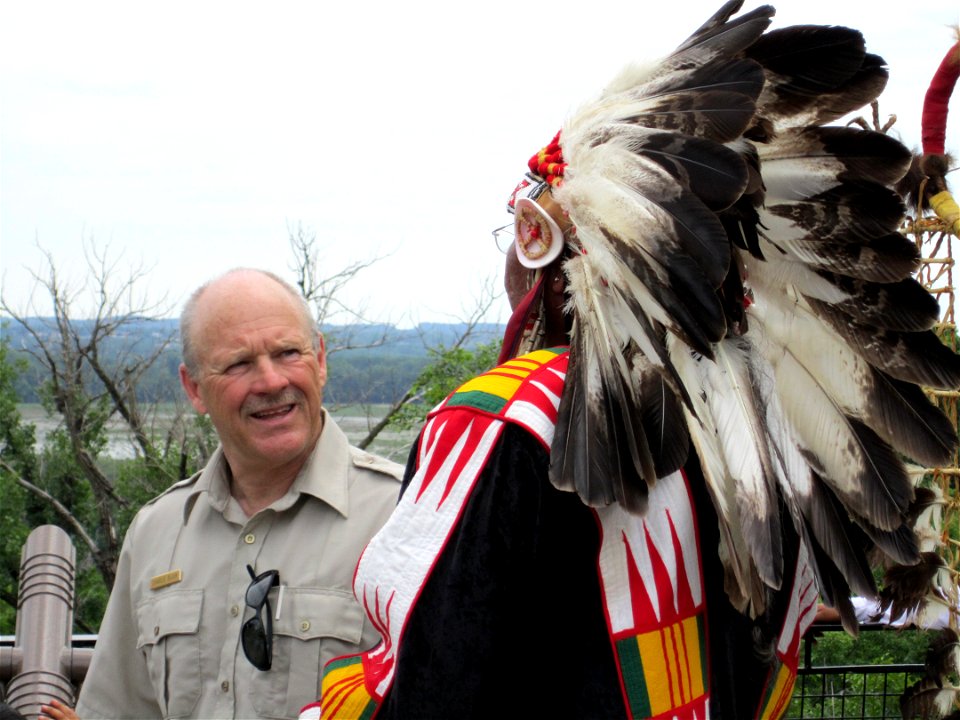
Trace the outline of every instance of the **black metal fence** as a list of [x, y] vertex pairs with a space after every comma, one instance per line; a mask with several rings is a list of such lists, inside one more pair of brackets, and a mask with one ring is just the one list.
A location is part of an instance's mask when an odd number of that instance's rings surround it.
[[[818, 625], [804, 637], [799, 672], [792, 700], [785, 717], [788, 720], [873, 720], [902, 718], [900, 699], [906, 688], [913, 684], [923, 676], [925, 667], [921, 664], [846, 665], [830, 666], [814, 664], [812, 647], [823, 632], [843, 632], [840, 625]], [[882, 625], [862, 625], [861, 632], [893, 632], [889, 627]]]
[[[817, 665], [812, 650], [819, 637], [826, 632], [844, 632], [839, 625], [819, 624], [804, 637], [801, 662], [792, 700], [784, 720], [872, 720], [901, 719], [900, 698], [905, 689], [923, 676], [925, 667], [921, 664], [903, 664]], [[92, 649], [96, 635], [73, 635], [73, 647]], [[888, 627], [880, 625], [863, 625], [860, 631], [895, 632]], [[0, 647], [13, 648], [15, 638], [11, 636], [0, 636]], [[4, 698], [4, 683], [0, 674], [0, 701]]]

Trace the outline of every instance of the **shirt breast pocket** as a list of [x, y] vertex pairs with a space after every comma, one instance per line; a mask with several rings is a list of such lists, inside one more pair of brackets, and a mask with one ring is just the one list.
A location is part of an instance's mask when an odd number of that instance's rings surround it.
[[164, 717], [184, 717], [191, 713], [199, 699], [201, 692], [199, 631], [203, 601], [203, 590], [170, 590], [143, 601], [137, 605], [138, 638], [137, 646], [145, 655], [153, 688]]
[[319, 699], [320, 675], [323, 663], [335, 656], [358, 652], [363, 634], [364, 614], [351, 592], [346, 590], [284, 587], [281, 598], [279, 589], [270, 593], [271, 604], [277, 617], [273, 620], [273, 663], [270, 672], [256, 674], [255, 682], [263, 682], [265, 686], [250, 694], [260, 717], [296, 717], [303, 706]]

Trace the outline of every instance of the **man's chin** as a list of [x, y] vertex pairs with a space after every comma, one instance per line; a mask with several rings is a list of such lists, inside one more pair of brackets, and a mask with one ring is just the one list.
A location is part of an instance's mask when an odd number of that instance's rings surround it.
[[248, 438], [247, 446], [248, 450], [267, 460], [275, 459], [279, 465], [287, 462], [291, 459], [308, 455], [313, 449], [319, 436], [319, 431], [315, 433], [301, 425], [296, 427], [290, 427], [272, 428], [264, 432], [255, 433]]
[[244, 455], [252, 460], [260, 467], [270, 469], [274, 468], [279, 469], [306, 460], [313, 448], [301, 440], [300, 442], [257, 442], [248, 444], [244, 451]]

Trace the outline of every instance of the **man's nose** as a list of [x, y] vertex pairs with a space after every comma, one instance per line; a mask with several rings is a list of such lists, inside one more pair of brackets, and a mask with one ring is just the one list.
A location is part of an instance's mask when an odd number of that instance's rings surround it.
[[256, 372], [253, 385], [252, 390], [260, 394], [269, 394], [277, 392], [284, 389], [290, 383], [285, 375], [279, 371], [277, 366], [271, 357], [261, 357], [256, 360], [255, 370]]

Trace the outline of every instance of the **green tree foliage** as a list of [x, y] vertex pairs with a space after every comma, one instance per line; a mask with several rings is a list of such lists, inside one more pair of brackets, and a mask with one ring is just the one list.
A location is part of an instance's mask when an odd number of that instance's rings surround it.
[[[823, 632], [816, 635], [810, 657], [811, 674], [799, 676], [787, 718], [855, 717], [860, 718], [900, 718], [899, 697], [921, 674], [892, 670], [888, 673], [875, 671], [886, 665], [920, 665], [924, 663], [928, 646], [937, 631], [924, 631], [914, 627], [896, 628], [882, 626], [875, 629], [862, 629], [856, 638], [841, 630]], [[817, 668], [824, 668], [824, 673], [817, 672]]]
[[23, 362], [17, 367], [10, 362], [8, 345], [5, 340], [0, 340], [0, 507], [3, 513], [5, 530], [0, 536], [0, 628], [14, 628], [17, 593], [16, 579], [18, 575], [21, 549], [31, 528], [31, 524], [12, 521], [21, 518], [28, 519], [32, 515], [28, 511], [30, 496], [15, 480], [19, 477], [35, 480], [38, 468], [38, 459], [35, 453], [35, 430], [32, 425], [24, 423], [18, 410], [15, 383], [18, 370], [23, 367]]
[[814, 646], [812, 654], [812, 663], [816, 665], [839, 665], [880, 663], [884, 664], [907, 663], [923, 663], [929, 640], [936, 631], [924, 631], [911, 626], [900, 629], [889, 627], [861, 632], [858, 637], [853, 637], [844, 632], [834, 632], [826, 633], [819, 638]]
[[408, 391], [414, 399], [400, 408], [391, 420], [391, 424], [399, 429], [412, 429], [422, 424], [427, 413], [442, 401], [463, 382], [494, 367], [500, 350], [500, 341], [492, 341], [470, 349], [461, 346], [449, 348], [441, 348], [430, 351], [431, 361], [419, 374]]

